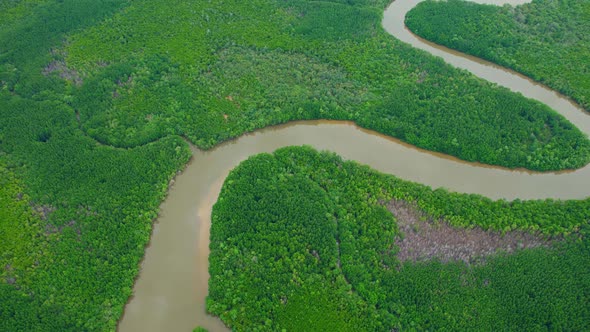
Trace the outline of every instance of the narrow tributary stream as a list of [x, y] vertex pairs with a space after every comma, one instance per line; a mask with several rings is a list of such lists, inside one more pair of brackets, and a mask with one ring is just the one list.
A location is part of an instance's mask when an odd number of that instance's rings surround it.
[[[332, 121], [305, 121], [267, 128], [225, 143], [208, 152], [193, 149], [193, 159], [171, 187], [168, 196], [160, 208], [160, 216], [155, 224], [150, 244], [147, 248], [139, 276], [134, 287], [134, 295], [126, 306], [124, 315], [119, 323], [119, 331], [190, 331], [199, 324], [213, 332], [227, 330], [219, 319], [206, 315], [205, 300], [207, 293], [210, 215], [222, 184], [229, 171], [249, 156], [264, 152], [271, 152], [283, 146], [308, 144], [320, 150], [330, 150], [349, 160], [355, 160], [382, 172], [393, 174], [401, 178], [425, 184], [435, 188], [444, 187], [454, 191], [480, 194], [493, 198], [515, 199], [552, 198], [572, 199], [590, 197], [590, 166], [570, 172], [540, 174], [523, 171], [513, 171], [465, 162], [440, 154], [420, 150], [391, 138], [359, 128], [352, 123]], [[566, 99], [552, 91], [519, 75], [474, 58], [465, 56], [421, 40], [407, 31], [403, 23], [406, 12], [417, 4], [420, 0], [397, 0], [385, 11], [383, 23], [385, 30], [403, 41], [441, 57], [454, 66], [466, 69], [485, 79], [507, 87], [551, 106], [587, 134], [590, 133], [590, 117]], [[515, 0], [511, 1], [486, 1], [498, 4], [508, 3], [519, 4], [527, 1]]]

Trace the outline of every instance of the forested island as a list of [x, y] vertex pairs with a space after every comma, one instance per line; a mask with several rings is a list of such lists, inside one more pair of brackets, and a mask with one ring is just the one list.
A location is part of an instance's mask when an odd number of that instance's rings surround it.
[[588, 111], [590, 111], [590, 28], [590, 5], [589, 1], [535, 0], [530, 3], [517, 6], [498, 6], [479, 4], [458, 0], [447, 1], [426, 1], [418, 5], [407, 14], [406, 23], [409, 29], [418, 35], [428, 40], [493, 62], [515, 70], [570, 97]]
[[[294, 120], [323, 119], [348, 120], [416, 146], [471, 161], [510, 168], [550, 171], [580, 168], [590, 162], [590, 141], [583, 133], [549, 107], [447, 65], [443, 61], [396, 40], [381, 29], [381, 17], [388, 0], [327, 1], [235, 0], [218, 1], [122, 0], [18, 0], [0, 2], [0, 331], [94, 331], [115, 330], [131, 291], [160, 205], [174, 176], [186, 166], [191, 157], [190, 143], [204, 150], [259, 128]], [[402, 234], [390, 213], [372, 200], [357, 211], [357, 198], [344, 196], [337, 202], [308, 180], [289, 183], [302, 207], [289, 213], [319, 221], [306, 228], [286, 219], [289, 228], [310, 235], [319, 256], [294, 255], [293, 262], [301, 269], [299, 293], [289, 293], [287, 311], [273, 312], [278, 292], [251, 314], [261, 323], [273, 327], [317, 300], [336, 328], [399, 326], [438, 326], [449, 321], [438, 316], [426, 321], [431, 312], [455, 312], [457, 301], [481, 301], [488, 291], [515, 285], [504, 281], [482, 289], [485, 280], [511, 280], [511, 268], [503, 269], [507, 275], [494, 275], [487, 266], [470, 269], [460, 263], [400, 264], [394, 255], [393, 239]], [[295, 147], [285, 151], [320, 165], [341, 164], [360, 175], [337, 184], [342, 186], [382, 179], [362, 189], [380, 199], [398, 199], [417, 204], [427, 217], [444, 218], [453, 226], [479, 226], [507, 232], [516, 229], [540, 232], [564, 240], [544, 239], [541, 248], [491, 260], [487, 264], [525, 264], [536, 278], [539, 265], [555, 275], [554, 284], [531, 280], [527, 289], [542, 289], [538, 299], [520, 309], [523, 317], [539, 322], [557, 309], [566, 311], [554, 321], [565, 328], [584, 329], [587, 308], [574, 302], [575, 289], [587, 289], [588, 278], [580, 268], [587, 267], [584, 224], [588, 219], [587, 201], [494, 202], [481, 198], [435, 191], [413, 184], [392, 190], [402, 182], [330, 156]], [[364, 238], [335, 229], [335, 204], [342, 205], [351, 229], [369, 224], [354, 221], [355, 215], [376, 218], [388, 238]], [[213, 283], [210, 309], [234, 327], [256, 326], [237, 309], [227, 307], [225, 294], [217, 294], [218, 279]], [[394, 307], [396, 292], [384, 297], [380, 287], [397, 287], [399, 293], [417, 275], [423, 276], [423, 288]], [[496, 326], [513, 322], [516, 314], [495, 311], [502, 306], [484, 305], [484, 323], [501, 314]], [[454, 281], [444, 284], [431, 278], [463, 274], [478, 287], [466, 290]], [[359, 248], [339, 264], [336, 236]], [[561, 300], [545, 311], [534, 312], [556, 290]], [[457, 287], [472, 297], [444, 297], [446, 287]], [[382, 286], [374, 282], [399, 268], [401, 275]], [[380, 266], [381, 255], [369, 246], [388, 249], [387, 270]], [[222, 224], [217, 222], [212, 249], [219, 249]], [[507, 288], [518, 304], [531, 294]], [[224, 221], [223, 204], [217, 204], [217, 221]], [[425, 289], [435, 281], [440, 292], [434, 295]], [[306, 243], [293, 241], [294, 254]], [[452, 326], [463, 327], [467, 320], [458, 319]], [[292, 321], [295, 330], [307, 322]], [[427, 308], [431, 300], [440, 307]], [[317, 198], [326, 202], [309, 205]], [[217, 251], [211, 259], [221, 260]], [[552, 261], [559, 254], [563, 262]]]

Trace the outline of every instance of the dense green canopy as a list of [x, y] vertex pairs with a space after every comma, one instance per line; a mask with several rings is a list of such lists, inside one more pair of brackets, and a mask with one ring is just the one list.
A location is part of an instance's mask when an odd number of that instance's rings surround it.
[[[590, 216], [590, 200], [569, 202], [541, 201], [514, 202], [494, 201], [475, 195], [449, 193], [381, 174], [353, 162], [344, 162], [336, 155], [318, 152], [306, 147], [288, 147], [270, 154], [257, 155], [240, 164], [227, 178], [212, 216], [208, 309], [236, 331], [270, 330], [309, 331], [388, 331], [394, 329], [442, 330], [536, 330], [541, 329], [586, 330], [590, 321], [590, 263], [587, 220]], [[416, 263], [399, 263], [394, 239], [402, 235], [393, 216], [383, 205], [392, 198], [414, 202], [434, 220], [441, 218], [458, 227], [480, 227], [493, 230], [521, 229], [538, 230], [550, 234], [563, 234], [582, 228], [554, 247], [530, 249], [486, 259], [485, 264], [468, 265], [464, 263], [431, 261]]]
[[[297, 119], [344, 119], [401, 139], [424, 148], [490, 164], [544, 170], [583, 167], [590, 159], [590, 142], [574, 126], [545, 106], [483, 81], [397, 41], [382, 30], [379, 20], [387, 1], [307, 1], [255, 0], [251, 1], [89, 0], [17, 0], [0, 2], [0, 232], [0, 331], [75, 331], [114, 330], [130, 293], [151, 228], [171, 177], [190, 159], [190, 150], [182, 136], [202, 148], [210, 148], [223, 141], [258, 128]], [[572, 227], [566, 218], [556, 231]]]
[[407, 14], [406, 23], [411, 30], [422, 37], [448, 47], [509, 67], [570, 97], [587, 110], [590, 110], [590, 23], [590, 2], [582, 0], [535, 0], [531, 3], [518, 6], [502, 6], [482, 5], [460, 0], [443, 1], [426, 1], [418, 5]]

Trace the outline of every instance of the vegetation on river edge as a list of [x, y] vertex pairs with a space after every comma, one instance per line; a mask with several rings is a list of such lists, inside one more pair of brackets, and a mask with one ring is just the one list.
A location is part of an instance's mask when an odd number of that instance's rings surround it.
[[[238, 331], [279, 330], [381, 331], [395, 329], [441, 330], [534, 330], [538, 329], [583, 330], [590, 328], [590, 309], [586, 304], [590, 299], [590, 246], [587, 238], [590, 200], [572, 201], [492, 201], [481, 196], [451, 193], [441, 189], [436, 190], [377, 172], [354, 162], [345, 162], [334, 154], [317, 152], [309, 147], [287, 147], [270, 154], [258, 154], [241, 163], [226, 179], [212, 214], [208, 310], [222, 319], [230, 327]], [[434, 219], [440, 218], [457, 227], [479, 227], [492, 230], [520, 229], [554, 235], [568, 234], [565, 241], [548, 248], [526, 249], [510, 255], [501, 254], [485, 260], [485, 264], [467, 265], [463, 262], [442, 263], [437, 261], [399, 263], [395, 238], [402, 237], [395, 219], [383, 204], [391, 199], [415, 202], [426, 215]]]
[[443, 1], [426, 1], [418, 5], [407, 14], [406, 24], [415, 34], [434, 42], [499, 64], [517, 71], [569, 96], [587, 110], [590, 110], [590, 13], [590, 1], [574, 0], [569, 1], [535, 0], [531, 3], [514, 7], [486, 5], [457, 0]]
[[[325, 2], [257, 0], [253, 2], [231, 1], [192, 2], [152, 0], [138, 4], [109, 0], [108, 4], [126, 7], [89, 28], [77, 30], [60, 38], [51, 36], [45, 40], [34, 24], [57, 25], [54, 30], [62, 31], [63, 17], [48, 11], [46, 7], [71, 14], [81, 5], [66, 1], [54, 4], [50, 1], [37, 6], [31, 15], [3, 28], [2, 40], [10, 52], [2, 53], [0, 75], [4, 91], [30, 98], [40, 98], [56, 89], [46, 84], [61, 77], [69, 82], [67, 89], [56, 96], [74, 110], [80, 120], [82, 131], [101, 142], [118, 147], [134, 147], [173, 134], [185, 136], [202, 148], [209, 148], [220, 142], [258, 128], [294, 120], [319, 118], [349, 120], [420, 147], [453, 155], [466, 160], [510, 167], [523, 167], [536, 170], [555, 170], [581, 167], [590, 161], [590, 141], [568, 122], [545, 106], [446, 65], [443, 61], [395, 40], [380, 27], [384, 1]], [[30, 59], [35, 52], [40, 52], [35, 61]]]
[[[346, 119], [425, 148], [485, 163], [542, 170], [573, 168], [586, 164], [590, 157], [590, 142], [575, 127], [543, 105], [487, 83], [395, 40], [379, 27], [385, 0], [315, 2], [299, 1], [233, 1], [21, 0], [0, 2], [0, 208], [0, 331], [77, 331], [114, 330], [131, 290], [156, 213], [172, 176], [185, 165], [191, 154], [180, 134], [204, 148], [257, 128], [296, 119]], [[553, 231], [572, 229], [566, 220]], [[508, 221], [501, 227], [513, 227]]]

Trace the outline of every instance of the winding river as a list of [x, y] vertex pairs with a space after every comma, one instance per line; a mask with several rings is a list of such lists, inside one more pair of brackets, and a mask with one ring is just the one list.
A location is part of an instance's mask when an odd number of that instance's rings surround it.
[[[590, 197], [590, 165], [576, 171], [555, 173], [535, 173], [524, 171], [513, 171], [472, 163], [463, 162], [451, 157], [418, 149], [386, 136], [362, 129], [352, 123], [333, 121], [305, 121], [267, 128], [223, 144], [210, 151], [203, 151], [193, 148], [193, 158], [171, 187], [167, 198], [160, 207], [160, 216], [155, 224], [150, 244], [147, 248], [139, 277], [134, 285], [134, 295], [126, 306], [124, 315], [119, 323], [118, 331], [190, 331], [198, 325], [213, 331], [227, 331], [226, 327], [216, 318], [205, 314], [205, 298], [207, 294], [210, 215], [212, 206], [217, 198], [222, 184], [229, 171], [249, 156], [264, 152], [271, 152], [283, 146], [309, 144], [317, 149], [334, 151], [344, 158], [366, 164], [377, 170], [436, 188], [444, 187], [457, 192], [476, 193], [493, 198], [515, 199], [552, 198], [572, 199]], [[476, 75], [551, 106], [584, 132], [590, 135], [590, 117], [566, 98], [520, 75], [491, 64], [424, 41], [411, 34], [403, 24], [405, 13], [422, 0], [397, 0], [388, 7], [384, 14], [383, 27], [396, 38], [441, 57], [450, 64], [471, 71]], [[522, 4], [527, 0], [481, 0], [476, 2]]]

